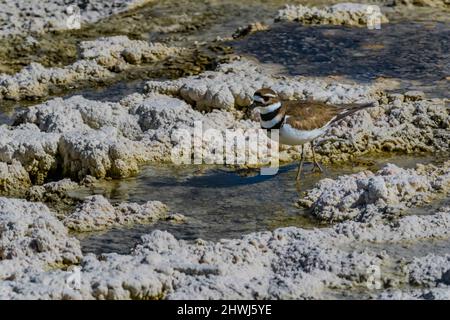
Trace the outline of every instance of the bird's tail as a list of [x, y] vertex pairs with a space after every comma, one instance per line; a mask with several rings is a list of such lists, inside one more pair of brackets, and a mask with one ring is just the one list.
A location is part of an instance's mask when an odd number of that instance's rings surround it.
[[371, 103], [355, 104], [350, 104], [343, 106], [342, 107], [342, 112], [331, 122], [335, 122], [340, 120], [358, 111], [375, 106], [375, 103], [373, 102], [369, 102]]

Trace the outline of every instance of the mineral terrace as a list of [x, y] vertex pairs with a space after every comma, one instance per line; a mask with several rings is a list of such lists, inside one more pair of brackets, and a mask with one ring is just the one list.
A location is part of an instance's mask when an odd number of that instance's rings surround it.
[[[450, 152], [450, 111], [448, 99], [429, 97], [420, 92], [387, 93], [388, 85], [381, 83], [345, 83], [335, 79], [279, 75], [270, 68], [247, 58], [234, 56], [200, 74], [176, 79], [146, 79], [144, 90], [126, 95], [115, 102], [86, 98], [81, 95], [58, 97], [57, 93], [80, 83], [96, 85], [140, 64], [161, 62], [168, 58], [182, 58], [183, 48], [116, 35], [79, 43], [80, 54], [78, 61], [63, 67], [45, 67], [34, 62], [16, 74], [0, 74], [0, 101], [35, 99], [41, 100], [15, 113], [10, 124], [0, 124], [0, 299], [315, 299], [353, 297], [379, 299], [450, 299], [450, 209], [448, 201], [441, 205], [432, 205], [448, 198], [450, 190], [450, 161], [438, 161], [406, 168], [388, 162], [378, 171], [363, 170], [333, 178], [323, 177], [294, 203], [322, 225], [318, 228], [285, 227], [218, 241], [181, 240], [166, 231], [156, 230], [141, 237], [139, 243], [127, 254], [108, 253], [98, 255], [83, 252], [78, 235], [164, 221], [184, 221], [184, 217], [171, 211], [171, 204], [158, 201], [116, 203], [98, 194], [79, 199], [70, 195], [73, 190], [114, 179], [124, 179], [137, 175], [147, 163], [162, 164], [171, 162], [171, 152], [192, 135], [195, 122], [201, 122], [204, 129], [249, 131], [259, 128], [258, 115], [248, 111], [254, 91], [262, 87], [271, 87], [284, 99], [315, 99], [334, 104], [374, 102], [375, 106], [337, 123], [317, 145], [318, 158], [325, 164], [335, 166], [365, 156], [432, 154], [447, 159]], [[7, 0], [0, 5], [0, 30], [3, 37], [27, 34], [31, 28], [41, 33], [64, 30], [65, 1], [21, 2]], [[366, 25], [362, 15], [367, 5], [339, 4], [327, 7], [287, 6], [273, 15], [273, 21], [294, 21], [305, 24]], [[84, 21], [90, 23], [145, 5], [150, 1], [117, 0], [110, 2], [96, 0], [81, 8]], [[281, 163], [299, 160], [299, 148], [281, 146]], [[425, 254], [417, 248], [440, 241], [447, 244], [447, 250]], [[448, 8], [447, 1], [418, 1], [425, 6]], [[412, 254], [399, 255], [389, 248], [408, 246]], [[431, 208], [427, 214], [411, 214], [411, 210], [427, 206]], [[33, 18], [26, 24], [22, 12], [34, 12]], [[261, 32], [266, 26], [259, 25], [243, 33]], [[201, 151], [212, 154], [213, 146], [204, 144]], [[307, 148], [307, 158], [311, 159], [312, 152]], [[72, 284], [74, 273], [80, 279]], [[385, 15], [381, 23], [389, 23]]]

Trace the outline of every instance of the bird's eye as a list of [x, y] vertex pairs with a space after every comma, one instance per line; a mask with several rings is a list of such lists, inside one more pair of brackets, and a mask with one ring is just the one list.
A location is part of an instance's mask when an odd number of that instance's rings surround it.
[[263, 96], [263, 100], [267, 102], [268, 100], [269, 102], [270, 97], [265, 96], [264, 98]]

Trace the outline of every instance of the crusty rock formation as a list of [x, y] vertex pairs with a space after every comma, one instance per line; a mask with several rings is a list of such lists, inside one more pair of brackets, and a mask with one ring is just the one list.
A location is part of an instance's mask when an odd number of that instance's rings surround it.
[[62, 88], [66, 88], [76, 84], [83, 83], [95, 82], [112, 79], [117, 72], [123, 71], [132, 65], [156, 61], [163, 59], [168, 56], [178, 54], [182, 49], [168, 47], [158, 43], [154, 44], [143, 41], [135, 40], [130, 40], [125, 36], [114, 36], [116, 37], [102, 38], [91, 41], [85, 41], [81, 43], [81, 55], [82, 59], [70, 65], [60, 68], [59, 67], [47, 68], [38, 63], [32, 63], [16, 74], [12, 75], [0, 74], [0, 99], [9, 99], [14, 100], [42, 98], [51, 94], [55, 89]]
[[[182, 100], [168, 96], [156, 94], [143, 95], [135, 94], [127, 97], [119, 103], [92, 101], [77, 95], [66, 100], [57, 98], [40, 105], [31, 107], [17, 117], [15, 122], [18, 127], [0, 126], [12, 136], [15, 131], [24, 128], [37, 130], [42, 137], [52, 137], [56, 144], [56, 153], [52, 154], [55, 165], [62, 170], [63, 175], [80, 180], [89, 175], [97, 178], [112, 177], [127, 177], [137, 173], [140, 164], [150, 161], [171, 161], [171, 150], [182, 142], [183, 137], [175, 133], [181, 129], [191, 132], [196, 122], [201, 123], [204, 130], [246, 129], [258, 127], [256, 123], [249, 121], [238, 121], [231, 112], [220, 111], [204, 114], [194, 110]], [[19, 157], [14, 157], [17, 145], [7, 139], [11, 156], [2, 161], [11, 161], [16, 158], [24, 165], [28, 164]], [[205, 144], [205, 148], [211, 148], [215, 146]], [[201, 135], [198, 142], [202, 146]], [[43, 177], [48, 172], [43, 169]], [[0, 137], [0, 148], [3, 141]]]
[[409, 279], [412, 284], [419, 285], [426, 285], [432, 287], [439, 285], [444, 285], [448, 286], [450, 291], [450, 255], [438, 256], [431, 254], [424, 257], [418, 258], [414, 258], [411, 263], [408, 264]]
[[116, 36], [112, 37], [101, 37], [92, 41], [84, 41], [80, 43], [81, 57], [86, 60], [94, 60], [100, 65], [113, 70], [121, 67], [117, 67], [125, 62], [134, 65], [143, 63], [147, 63], [160, 60], [170, 55], [176, 54], [180, 49], [169, 47], [160, 43], [150, 43], [140, 40], [131, 40], [124, 36]]
[[31, 201], [40, 202], [51, 203], [55, 205], [68, 204], [72, 204], [75, 200], [70, 197], [68, 193], [75, 190], [79, 188], [79, 184], [69, 179], [62, 179], [62, 180], [51, 182], [46, 183], [42, 185], [35, 185], [30, 187], [25, 194], [26, 199]]
[[[80, 22], [80, 27], [118, 13], [123, 12], [144, 4], [153, 0], [91, 0], [87, 1], [79, 0], [74, 1], [56, 0], [33, 0], [21, 1], [3, 0], [0, 5], [0, 37], [28, 33], [32, 32], [39, 33], [58, 30], [65, 30], [78, 27], [77, 22]], [[72, 5], [72, 9], [69, 9], [69, 5]]]
[[396, 95], [392, 101], [383, 101], [379, 107], [367, 109], [341, 121], [328, 131], [327, 135], [322, 140], [321, 146], [317, 149], [325, 161], [345, 161], [356, 155], [367, 153], [388, 152], [408, 153], [427, 152], [448, 152], [450, 145], [450, 115], [447, 101], [442, 99], [421, 100], [417, 98], [412, 101], [401, 95]]
[[[225, 109], [223, 110], [244, 109], [250, 105], [253, 92], [262, 87], [270, 87], [276, 91], [282, 99], [304, 99], [311, 98], [332, 103], [362, 102], [379, 100], [379, 106], [359, 112], [335, 125], [320, 142], [321, 146], [317, 148], [321, 155], [323, 162], [333, 162], [346, 161], [356, 155], [388, 151], [407, 153], [448, 151], [450, 146], [450, 118], [446, 99], [435, 99], [427, 100], [417, 94], [410, 93], [390, 95], [384, 95], [379, 92], [379, 88], [359, 85], [348, 85], [308, 79], [279, 77], [273, 76], [270, 72], [251, 62], [245, 60], [222, 65], [215, 72], [206, 72], [199, 76], [170, 81], [151, 81], [146, 84], [147, 91], [168, 94], [182, 98], [198, 110]], [[298, 156], [298, 150], [294, 147], [280, 154], [283, 161], [289, 161]]]
[[[397, 243], [407, 240], [430, 239], [449, 236], [450, 213], [448, 209], [437, 215], [417, 216], [412, 220], [407, 217], [398, 220], [397, 225], [380, 229], [381, 224], [357, 223], [353, 221], [341, 223], [333, 228], [307, 230], [293, 227], [278, 229], [272, 232], [262, 232], [246, 235], [240, 239], [222, 240], [218, 242], [201, 241], [189, 242], [176, 239], [168, 232], [156, 231], [144, 237], [130, 255], [106, 254], [99, 257], [89, 254], [84, 256], [79, 269], [79, 283], [75, 286], [67, 286], [66, 278], [74, 272], [61, 270], [47, 271], [35, 269], [17, 274], [14, 279], [0, 281], [0, 298], [23, 298], [80, 299], [147, 299], [151, 298], [182, 299], [186, 298], [213, 299], [253, 299], [336, 298], [336, 289], [349, 290], [353, 288], [366, 289], [366, 295], [370, 296], [380, 291], [372, 291], [371, 269], [378, 268], [384, 273], [376, 280], [381, 289], [394, 286], [417, 283], [417, 279], [425, 279], [428, 286], [434, 281], [445, 281], [447, 257], [439, 256], [421, 263], [414, 259], [406, 261], [367, 248], [366, 241]], [[379, 239], [357, 238], [362, 234], [379, 235]], [[386, 265], [399, 270], [399, 274], [383, 271]], [[399, 227], [414, 232], [398, 232]], [[354, 248], [358, 243], [363, 249]], [[405, 264], [411, 266], [405, 270]]]
[[450, 7], [450, 1], [448, 0], [394, 0], [394, 2], [393, 2], [395, 6], [400, 6], [404, 5], [408, 6], [427, 7], [441, 8]]
[[299, 204], [311, 209], [313, 215], [323, 221], [341, 221], [349, 219], [357, 221], [371, 221], [375, 219], [386, 219], [387, 216], [398, 215], [408, 207], [422, 205], [429, 202], [439, 194], [444, 194], [450, 191], [450, 162], [446, 162], [442, 166], [428, 165], [419, 165], [414, 169], [405, 169], [389, 164], [376, 173], [365, 171], [354, 174], [341, 176], [336, 179], [323, 179], [312, 189], [307, 191], [305, 196], [299, 200]]
[[16, 123], [32, 123], [38, 126], [41, 131], [52, 133], [65, 133], [73, 131], [93, 129], [99, 129], [103, 127], [113, 127], [125, 137], [132, 139], [136, 139], [142, 132], [135, 118], [119, 103], [95, 101], [86, 99], [81, 96], [74, 96], [65, 100], [61, 98], [56, 98], [39, 105], [31, 107], [21, 114], [16, 119]]
[[337, 83], [331, 83], [321, 80], [298, 78], [274, 77], [269, 70], [264, 69], [259, 65], [250, 61], [242, 59], [243, 60], [221, 65], [214, 71], [207, 71], [198, 76], [194, 76], [171, 81], [149, 81], [146, 85], [147, 92], [157, 92], [180, 97], [199, 110], [223, 109], [228, 110], [250, 106], [254, 92], [262, 87], [270, 87], [274, 90], [284, 99], [299, 99], [312, 98], [333, 103], [344, 103], [358, 101], [366, 101], [376, 96], [378, 88], [360, 85], [349, 85]]
[[2, 198], [0, 196], [0, 265], [6, 260], [28, 260], [41, 263], [45, 266], [76, 263], [81, 257], [81, 251], [79, 241], [69, 236], [67, 230], [64, 226], [50, 211], [45, 205], [38, 203], [33, 203], [22, 200]]
[[28, 173], [23, 167], [17, 160], [13, 160], [11, 164], [4, 162], [0, 162], [0, 194], [10, 195], [23, 192], [27, 188], [31, 186], [31, 181]]
[[152, 222], [168, 217], [167, 213], [168, 209], [165, 205], [158, 201], [149, 201], [142, 205], [134, 203], [122, 203], [116, 206], [111, 205], [107, 199], [101, 195], [88, 197], [78, 206], [76, 210], [64, 218], [63, 222], [65, 226], [72, 230], [79, 232], [99, 231], [118, 226], [125, 226], [133, 224], [140, 224]]
[[284, 9], [279, 10], [277, 17], [276, 15], [275, 21], [293, 21], [308, 25], [321, 24], [346, 25], [353, 26], [370, 26], [375, 27], [373, 23], [387, 23], [388, 21], [387, 17], [379, 11], [379, 8], [367, 4], [347, 3], [341, 3], [322, 8], [313, 7], [309, 7], [301, 5], [286, 5]]
[[411, 215], [405, 216], [400, 219], [389, 220], [385, 221], [381, 220], [363, 223], [354, 221], [347, 221], [340, 223], [332, 228], [338, 233], [345, 236], [349, 240], [383, 243], [392, 243], [406, 241], [410, 242], [435, 238], [448, 239], [450, 235], [450, 207], [443, 207], [432, 214], [424, 216]]
[[41, 132], [38, 127], [33, 124], [25, 124], [14, 128], [4, 125], [0, 126], [0, 161], [10, 164], [15, 160], [20, 162], [25, 170], [28, 172], [32, 181], [39, 184], [44, 182], [49, 172], [56, 169], [57, 163], [56, 157], [58, 146], [59, 137], [57, 134]]
[[[377, 296], [377, 298], [382, 299], [408, 300], [415, 299], [438, 300], [446, 300], [450, 299], [450, 255], [441, 255], [429, 254], [419, 258], [415, 258], [407, 264], [404, 267], [408, 281], [412, 288], [408, 290], [400, 290], [396, 289], [392, 290], [388, 290]], [[418, 289], [418, 286], [423, 288]]]
[[135, 175], [138, 171], [138, 165], [148, 161], [149, 158], [147, 149], [141, 143], [132, 141], [121, 136], [114, 127], [104, 127], [99, 130], [91, 130], [73, 131], [62, 135], [59, 146], [59, 152], [62, 158], [62, 171], [65, 176], [73, 177], [77, 179], [81, 179], [88, 175], [98, 178], [112, 177], [117, 178]]

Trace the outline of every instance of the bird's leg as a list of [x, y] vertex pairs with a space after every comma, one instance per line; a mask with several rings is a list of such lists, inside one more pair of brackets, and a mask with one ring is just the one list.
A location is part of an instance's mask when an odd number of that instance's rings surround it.
[[316, 155], [315, 150], [314, 141], [311, 141], [311, 147], [313, 155], [313, 164], [314, 162], [313, 170], [317, 167], [321, 173], [322, 171], [323, 173], [323, 170], [321, 166], [317, 160], [316, 159]]
[[301, 173], [304, 161], [304, 145], [302, 145], [301, 150], [302, 148], [301, 153], [301, 159], [299, 163], [299, 166], [297, 171], [296, 180], [299, 180], [300, 178]]

